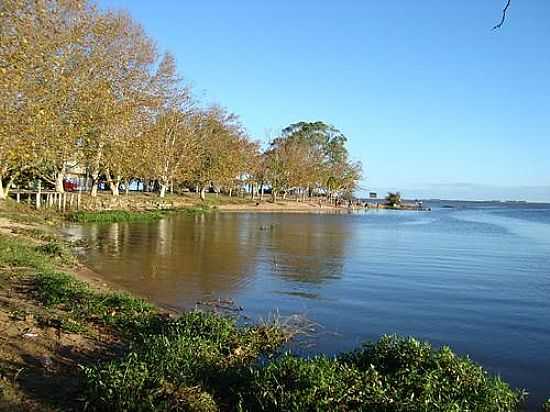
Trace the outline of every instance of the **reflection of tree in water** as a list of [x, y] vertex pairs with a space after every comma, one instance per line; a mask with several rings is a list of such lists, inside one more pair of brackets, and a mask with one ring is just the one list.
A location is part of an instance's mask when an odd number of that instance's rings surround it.
[[346, 224], [342, 216], [316, 215], [296, 215], [284, 220], [271, 231], [272, 241], [275, 251], [272, 260], [272, 266], [274, 273], [286, 279], [310, 283], [321, 283], [330, 279], [342, 278], [345, 252], [353, 232]]
[[111, 280], [139, 293], [145, 294], [160, 302], [175, 305], [184, 302], [191, 304], [207, 296], [231, 296], [240, 288], [255, 271], [255, 261], [256, 245], [246, 225], [241, 224], [237, 215], [227, 214], [208, 214], [210, 215], [181, 216], [152, 223], [123, 223], [104, 225], [90, 225], [83, 228], [83, 235], [92, 247], [86, 253], [85, 258], [92, 268]]
[[318, 215], [277, 215], [217, 213], [193, 216], [177, 216], [152, 223], [123, 223], [104, 225], [89, 225], [76, 229], [92, 245], [86, 252], [85, 259], [90, 266], [108, 279], [132, 291], [148, 296], [158, 302], [177, 306], [192, 305], [198, 300], [221, 297], [233, 297], [259, 272], [305, 283], [319, 283], [342, 276], [346, 249], [349, 244], [352, 231], [343, 216]]

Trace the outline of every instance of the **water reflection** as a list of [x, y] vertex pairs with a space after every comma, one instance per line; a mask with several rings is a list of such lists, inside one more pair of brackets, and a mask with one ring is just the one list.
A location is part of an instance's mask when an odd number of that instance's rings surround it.
[[[348, 243], [352, 240], [353, 233], [345, 219], [341, 216], [287, 216], [281, 220], [281, 216], [271, 216], [270, 219], [277, 220], [277, 224], [273, 225], [269, 238], [263, 243], [273, 250], [273, 258], [271, 262], [271, 268], [273, 272], [287, 280], [318, 284], [331, 279], [337, 279], [343, 276], [344, 260]], [[337, 223], [334, 218], [339, 219]]]
[[[350, 240], [351, 234], [341, 220], [331, 225], [329, 221], [337, 216], [323, 216], [324, 222], [317, 216], [260, 215], [232, 213], [215, 213], [192, 216], [175, 216], [152, 223], [132, 223], [96, 224], [67, 227], [67, 233], [74, 237], [85, 239], [89, 245], [82, 256], [86, 263], [108, 280], [155, 300], [160, 303], [176, 307], [190, 307], [200, 300], [221, 297], [235, 297], [254, 282], [256, 287], [270, 277], [275, 277], [285, 281], [320, 284], [327, 280], [341, 278], [343, 271], [346, 245]], [[309, 293], [308, 298], [315, 298], [315, 293]]]

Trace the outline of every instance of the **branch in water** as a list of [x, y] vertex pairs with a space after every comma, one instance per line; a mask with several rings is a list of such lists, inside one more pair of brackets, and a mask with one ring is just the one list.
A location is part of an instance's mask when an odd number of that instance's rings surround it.
[[507, 3], [502, 12], [502, 17], [499, 23], [492, 28], [492, 30], [495, 30], [501, 28], [501, 27], [505, 21], [507, 11], [511, 3], [511, 0], [508, 0]]

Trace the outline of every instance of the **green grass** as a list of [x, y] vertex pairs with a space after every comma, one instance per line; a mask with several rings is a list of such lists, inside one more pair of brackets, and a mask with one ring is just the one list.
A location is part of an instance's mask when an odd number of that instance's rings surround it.
[[176, 213], [193, 214], [198, 214], [207, 213], [213, 209], [206, 205], [199, 205], [195, 206], [178, 209], [171, 209], [148, 211], [130, 211], [118, 210], [93, 212], [85, 211], [73, 212], [66, 215], [66, 219], [72, 222], [79, 223], [107, 223], [130, 222], [149, 222], [159, 220], [170, 214]]
[[513, 390], [497, 377], [491, 377], [479, 366], [467, 358], [457, 356], [447, 347], [436, 350], [427, 343], [415, 339], [395, 336], [385, 336], [376, 342], [368, 344], [358, 351], [332, 358], [323, 356], [307, 359], [286, 355], [266, 366], [254, 371], [254, 377], [245, 398], [249, 410], [319, 410], [346, 411], [351, 410], [382, 411], [514, 411], [519, 409], [524, 396], [522, 392]]
[[158, 220], [164, 217], [167, 213], [167, 211], [155, 210], [156, 211], [134, 212], [119, 210], [109, 211], [92, 212], [82, 211], [69, 213], [67, 216], [67, 220], [77, 223], [106, 223], [129, 222], [145, 222]]
[[481, 367], [465, 357], [456, 356], [448, 347], [438, 349], [412, 338], [386, 336], [353, 352], [334, 357], [323, 356], [304, 358], [280, 352], [281, 345], [288, 339], [288, 332], [274, 324], [245, 326], [238, 324], [234, 318], [193, 311], [174, 317], [160, 314], [156, 308], [140, 299], [125, 294], [97, 291], [55, 267], [62, 261], [58, 247], [49, 244], [39, 247], [21, 241], [0, 236], [0, 267], [26, 266], [34, 279], [33, 297], [56, 315], [46, 319], [73, 333], [86, 333], [90, 325], [98, 324], [110, 328], [123, 339], [127, 349], [115, 359], [82, 365], [81, 390], [89, 410], [176, 411], [214, 411], [218, 410], [267, 411], [512, 411], [519, 410], [524, 394], [511, 388], [497, 377], [489, 376]]

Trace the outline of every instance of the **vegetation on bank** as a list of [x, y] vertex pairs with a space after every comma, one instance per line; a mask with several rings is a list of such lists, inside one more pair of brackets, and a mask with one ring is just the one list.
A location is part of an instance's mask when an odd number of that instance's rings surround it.
[[115, 210], [111, 211], [100, 211], [96, 212], [82, 211], [69, 213], [66, 217], [70, 221], [76, 223], [106, 223], [129, 222], [141, 222], [152, 221], [160, 219], [166, 215], [166, 211], [145, 211], [135, 212], [120, 210]]
[[66, 219], [75, 223], [107, 223], [130, 222], [148, 222], [158, 220], [170, 214], [176, 213], [191, 214], [200, 214], [209, 212], [213, 209], [206, 205], [200, 205], [191, 207], [176, 209], [155, 210], [147, 211], [130, 211], [120, 210], [98, 211], [94, 212], [88, 211], [71, 212], [66, 215]]
[[324, 356], [304, 358], [281, 352], [282, 345], [288, 340], [290, 332], [272, 324], [242, 325], [233, 318], [195, 311], [176, 317], [161, 313], [152, 305], [130, 295], [96, 290], [57, 268], [71, 262], [72, 257], [66, 247], [50, 242], [37, 244], [1, 235], [0, 240], [0, 279], [23, 276], [32, 286], [29, 290], [30, 298], [53, 313], [48, 321], [67, 333], [92, 334], [95, 327], [107, 328], [121, 343], [116, 351], [108, 357], [97, 357], [81, 364], [75, 398], [85, 397], [81, 406], [93, 410], [175, 410], [198, 411], [233, 410], [300, 411], [304, 410], [427, 411], [437, 410], [456, 411], [513, 411], [520, 407], [523, 396], [496, 377], [488, 376], [484, 370], [469, 359], [455, 355], [449, 348], [434, 349], [428, 344], [412, 338], [386, 336], [353, 352], [334, 357]]
[[400, 192], [389, 192], [385, 198], [385, 204], [390, 207], [394, 208], [398, 208], [401, 204], [401, 196]]

